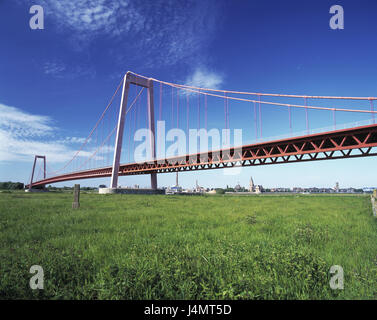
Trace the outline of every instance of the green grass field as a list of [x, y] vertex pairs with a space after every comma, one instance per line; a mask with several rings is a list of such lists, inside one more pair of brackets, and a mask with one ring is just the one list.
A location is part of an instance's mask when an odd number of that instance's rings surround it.
[[[202, 197], [81, 194], [81, 209], [71, 210], [73, 195], [69, 193], [14, 193], [0, 193], [0, 297], [18, 299], [32, 298], [45, 299], [377, 299], [377, 220], [372, 216], [370, 200], [368, 196], [323, 196], [301, 195], [279, 196], [200, 196]], [[31, 290], [29, 286], [30, 275], [29, 270], [32, 265], [41, 265], [44, 271], [44, 290]], [[329, 285], [331, 265], [341, 265], [344, 270], [344, 290], [332, 290]]]

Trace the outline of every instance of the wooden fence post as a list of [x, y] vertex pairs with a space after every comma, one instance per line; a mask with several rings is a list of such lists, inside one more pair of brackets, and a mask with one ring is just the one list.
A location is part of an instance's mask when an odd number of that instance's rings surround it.
[[74, 209], [78, 209], [80, 206], [79, 197], [80, 199], [80, 184], [75, 184], [74, 187], [74, 202], [72, 204], [72, 208]]

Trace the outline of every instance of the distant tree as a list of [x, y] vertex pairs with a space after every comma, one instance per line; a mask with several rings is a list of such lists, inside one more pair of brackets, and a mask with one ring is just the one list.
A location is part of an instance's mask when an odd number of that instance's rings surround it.
[[83, 187], [80, 189], [87, 191], [93, 190], [96, 188], [92, 187]]
[[216, 194], [225, 194], [225, 190], [221, 188], [216, 188], [215, 191], [216, 189]]
[[106, 188], [106, 185], [101, 184], [100, 186], [99, 184], [99, 188]]
[[17, 182], [13, 184], [13, 189], [21, 190], [24, 189], [24, 184], [19, 182]]
[[0, 182], [0, 189], [9, 190], [22, 190], [24, 188], [24, 184], [19, 182], [13, 182], [9, 181], [7, 182]]

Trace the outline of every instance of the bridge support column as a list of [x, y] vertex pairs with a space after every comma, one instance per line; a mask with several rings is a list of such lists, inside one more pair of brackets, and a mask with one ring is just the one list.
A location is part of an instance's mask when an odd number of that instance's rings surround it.
[[[140, 77], [128, 72], [127, 73], [124, 78], [122, 95], [119, 115], [118, 122], [113, 164], [112, 169], [111, 184], [111, 188], [117, 188], [121, 153], [124, 127], [128, 95], [130, 84], [147, 88], [148, 92], [148, 114], [149, 136], [149, 141], [152, 160], [155, 160], [156, 155], [155, 148], [155, 136], [154, 113], [154, 103], [153, 84], [153, 80]], [[157, 177], [156, 173], [151, 173], [151, 188], [156, 191], [157, 188]]]
[[127, 101], [129, 88], [130, 84], [129, 78], [129, 73], [127, 73], [124, 78], [120, 108], [118, 121], [116, 138], [115, 145], [114, 157], [113, 161], [111, 181], [111, 188], [117, 188], [118, 184], [118, 179], [120, 160], [122, 144], [124, 128], [126, 108], [127, 108]]
[[45, 180], [46, 178], [46, 158], [45, 156], [35, 155], [32, 171], [32, 172], [29, 185], [29, 191], [31, 191], [32, 187], [32, 185], [35, 169], [37, 159], [39, 158], [43, 159], [44, 163], [44, 170], [43, 175]]
[[[153, 82], [150, 78], [148, 81], [148, 114], [149, 136], [149, 140], [151, 151], [152, 160], [156, 160], [155, 138], [155, 131], [154, 110], [154, 101], [153, 86]], [[157, 188], [157, 174], [152, 172], [151, 177], [151, 189], [156, 190]]]

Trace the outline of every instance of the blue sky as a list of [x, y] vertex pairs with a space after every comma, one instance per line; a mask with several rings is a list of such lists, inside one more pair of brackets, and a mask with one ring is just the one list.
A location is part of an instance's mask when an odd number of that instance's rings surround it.
[[[177, 83], [189, 83], [222, 89], [295, 94], [349, 96], [377, 96], [377, 65], [375, 61], [377, 27], [376, 23], [377, 5], [375, 1], [220, 1], [113, 1], [91, 0], [82, 1], [4, 0], [0, 2], [0, 179], [26, 182], [30, 175], [34, 153], [46, 154], [50, 168], [58, 168], [68, 160], [86, 137], [101, 114], [124, 73], [130, 70], [146, 76]], [[223, 170], [182, 173], [179, 181], [186, 187], [194, 186], [196, 178], [202, 186], [217, 187], [236, 184], [247, 185], [251, 175], [256, 183], [269, 187], [278, 186], [333, 186], [338, 180], [341, 187], [377, 186], [376, 158], [328, 161], [248, 168], [243, 168], [240, 174], [229, 175]], [[288, 133], [287, 111], [263, 107], [263, 135], [272, 136]], [[232, 126], [244, 128], [245, 139], [253, 139], [252, 110], [230, 101], [230, 121]], [[330, 7], [335, 4], [343, 5], [345, 18], [344, 30], [333, 30], [329, 28]], [[44, 30], [31, 30], [29, 8], [35, 4], [42, 5], [45, 14]], [[332, 126], [332, 114], [310, 112], [311, 128]], [[214, 102], [208, 106], [209, 126], [222, 128], [224, 114], [218, 113]], [[120, 185], [149, 185], [148, 177], [120, 177]], [[369, 116], [337, 114], [337, 124], [366, 120]], [[173, 173], [158, 176], [159, 185], [172, 185], [176, 181]], [[294, 131], [304, 130], [303, 113], [296, 112], [294, 120]], [[368, 109], [368, 103], [338, 102], [330, 106], [344, 106]], [[80, 181], [81, 185], [109, 184], [109, 179]], [[329, 101], [316, 104], [328, 106]], [[72, 185], [68, 182], [56, 185]]]

